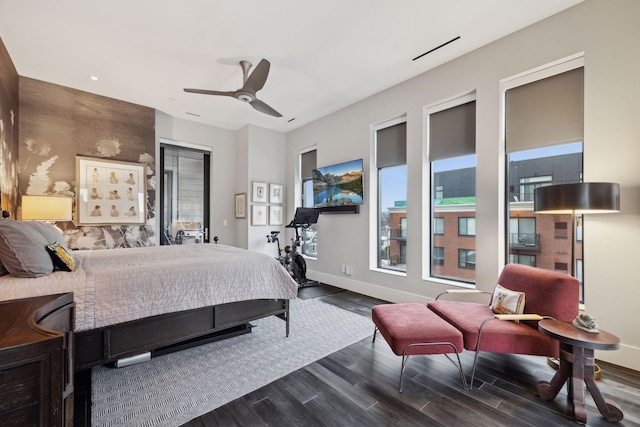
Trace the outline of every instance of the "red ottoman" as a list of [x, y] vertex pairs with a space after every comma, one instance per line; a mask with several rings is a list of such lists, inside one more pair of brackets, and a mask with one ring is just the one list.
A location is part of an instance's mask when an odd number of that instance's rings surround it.
[[452, 363], [458, 368], [464, 388], [467, 389], [466, 379], [463, 372], [458, 353], [463, 350], [463, 337], [461, 332], [423, 305], [418, 303], [403, 303], [399, 304], [387, 304], [374, 306], [372, 310], [372, 320], [376, 326], [373, 337], [374, 343], [378, 329], [395, 354], [403, 357], [402, 362], [399, 390], [402, 393], [403, 381], [403, 374], [409, 355], [421, 355], [455, 353], [457, 358], [457, 366], [454, 360], [447, 356]]

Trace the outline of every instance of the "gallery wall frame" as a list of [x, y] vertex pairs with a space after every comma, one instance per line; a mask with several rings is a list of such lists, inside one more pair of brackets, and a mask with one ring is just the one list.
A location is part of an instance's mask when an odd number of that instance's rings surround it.
[[252, 205], [252, 225], [267, 225], [267, 205]]
[[252, 202], [257, 203], [267, 203], [267, 183], [263, 182], [258, 182], [254, 181], [252, 187]]
[[146, 164], [76, 156], [76, 187], [75, 225], [141, 225], [146, 224]]
[[246, 218], [246, 210], [247, 204], [246, 193], [240, 193], [235, 195], [235, 217], [238, 218]]
[[283, 203], [284, 188], [283, 185], [279, 184], [275, 184], [271, 183], [273, 184], [269, 184], [269, 203], [272, 203], [279, 204]]
[[283, 225], [284, 221], [284, 207], [282, 206], [272, 205], [270, 206], [269, 207], [269, 225]]

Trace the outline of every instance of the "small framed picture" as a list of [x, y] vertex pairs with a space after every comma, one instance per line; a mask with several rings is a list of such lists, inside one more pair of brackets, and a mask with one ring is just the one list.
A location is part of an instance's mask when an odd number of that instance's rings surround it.
[[267, 225], [267, 205], [252, 205], [252, 225]]
[[279, 204], [283, 203], [283, 185], [277, 184], [270, 184], [269, 198], [269, 202]]
[[269, 225], [283, 225], [284, 221], [283, 217], [284, 215], [284, 211], [283, 206], [269, 206]]
[[235, 194], [235, 217], [238, 218], [246, 218], [246, 208], [247, 204], [246, 199], [246, 193]]
[[256, 203], [267, 203], [267, 183], [261, 182], [253, 182], [252, 201]]

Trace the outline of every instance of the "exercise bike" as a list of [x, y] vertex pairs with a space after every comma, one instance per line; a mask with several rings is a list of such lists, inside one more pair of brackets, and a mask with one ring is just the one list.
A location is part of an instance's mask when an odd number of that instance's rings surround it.
[[294, 228], [296, 237], [292, 239], [291, 245], [284, 248], [285, 255], [283, 257], [278, 236], [279, 231], [272, 231], [270, 235], [267, 235], [267, 242], [270, 243], [276, 242], [278, 246], [278, 260], [291, 275], [294, 280], [298, 283], [299, 287], [318, 286], [318, 281], [306, 279], [306, 262], [304, 258], [297, 249], [301, 244], [301, 237], [299, 232], [299, 228], [307, 229], [312, 224], [317, 222], [319, 211], [311, 208], [297, 208], [294, 218], [285, 228]]

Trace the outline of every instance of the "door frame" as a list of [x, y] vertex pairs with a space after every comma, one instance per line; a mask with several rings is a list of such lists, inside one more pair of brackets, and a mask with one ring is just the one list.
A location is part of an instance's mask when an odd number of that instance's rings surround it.
[[165, 228], [164, 230], [165, 216], [164, 208], [165, 202], [165, 147], [169, 147], [174, 148], [202, 153], [204, 157], [203, 171], [204, 185], [204, 204], [203, 215], [204, 243], [209, 243], [210, 219], [210, 215], [211, 211], [210, 206], [211, 194], [210, 196], [211, 184], [211, 147], [204, 146], [160, 138], [160, 157], [159, 161], [160, 165], [158, 177], [159, 185], [159, 199], [160, 201], [158, 209], [159, 213], [159, 224], [160, 232], [159, 241], [160, 245], [165, 244]]

